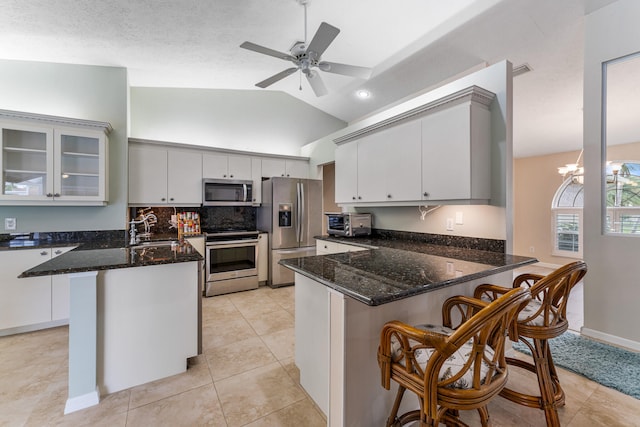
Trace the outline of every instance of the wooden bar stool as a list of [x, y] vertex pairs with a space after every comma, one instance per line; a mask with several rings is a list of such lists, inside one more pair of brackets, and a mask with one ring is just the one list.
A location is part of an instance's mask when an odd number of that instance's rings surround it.
[[[451, 425], [466, 425], [458, 419], [459, 410], [478, 410], [483, 426], [489, 426], [488, 402], [505, 387], [507, 379], [507, 365], [504, 352], [507, 331], [518, 311], [532, 298], [528, 289], [519, 288], [510, 291], [490, 303], [468, 297], [458, 296], [447, 299], [443, 306], [443, 326], [423, 325], [414, 327], [398, 321], [387, 322], [382, 330], [378, 352], [378, 362], [381, 370], [382, 386], [388, 390], [392, 380], [398, 383], [398, 391], [386, 427], [401, 426], [409, 422], [419, 421], [421, 426], [436, 426], [441, 422]], [[398, 416], [398, 411], [406, 389], [415, 393], [418, 397], [420, 408]]]
[[[533, 298], [518, 314], [512, 329], [512, 340], [523, 342], [531, 351], [533, 362], [512, 358], [506, 358], [508, 364], [520, 367], [537, 374], [540, 396], [527, 395], [505, 387], [499, 395], [524, 406], [543, 409], [548, 426], [560, 426], [557, 408], [565, 404], [565, 395], [560, 383], [549, 346], [548, 340], [556, 337], [567, 331], [569, 325], [566, 316], [566, 309], [571, 289], [586, 275], [587, 267], [583, 261], [576, 261], [559, 268], [546, 276], [534, 274], [522, 274], [514, 279], [513, 288], [529, 288]], [[510, 290], [506, 288], [487, 284], [478, 286], [474, 293], [474, 297], [485, 300], [494, 300]]]

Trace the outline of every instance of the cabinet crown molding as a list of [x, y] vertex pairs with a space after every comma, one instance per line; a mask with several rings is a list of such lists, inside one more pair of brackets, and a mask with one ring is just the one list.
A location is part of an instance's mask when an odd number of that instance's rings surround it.
[[7, 110], [0, 110], [0, 119], [37, 121], [38, 122], [55, 126], [66, 126], [81, 127], [94, 130], [100, 130], [107, 134], [109, 134], [113, 129], [110, 123], [106, 122], [88, 120], [84, 119], [79, 119], [64, 117], [39, 114], [35, 113], [23, 112]]
[[357, 130], [334, 139], [334, 143], [338, 145], [361, 137], [366, 134], [399, 124], [401, 122], [432, 113], [444, 108], [464, 102], [470, 102], [488, 108], [495, 97], [494, 93], [476, 85], [474, 85], [428, 103]]

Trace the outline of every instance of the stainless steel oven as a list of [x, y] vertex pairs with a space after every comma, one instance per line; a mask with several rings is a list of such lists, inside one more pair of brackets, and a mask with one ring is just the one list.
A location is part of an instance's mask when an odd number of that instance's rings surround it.
[[258, 288], [258, 231], [235, 231], [228, 232], [207, 233], [205, 250], [206, 274], [205, 297]]

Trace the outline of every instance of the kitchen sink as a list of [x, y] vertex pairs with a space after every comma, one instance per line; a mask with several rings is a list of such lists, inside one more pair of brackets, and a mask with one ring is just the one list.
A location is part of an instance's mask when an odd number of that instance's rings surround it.
[[140, 248], [155, 247], [179, 245], [179, 242], [175, 240], [169, 240], [165, 241], [148, 241], [140, 242], [130, 246], [132, 248]]

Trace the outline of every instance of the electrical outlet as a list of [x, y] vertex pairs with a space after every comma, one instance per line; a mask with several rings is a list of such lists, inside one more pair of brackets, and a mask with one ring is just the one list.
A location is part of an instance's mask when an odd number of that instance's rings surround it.
[[454, 229], [454, 219], [452, 218], [447, 218], [446, 221], [446, 230], [449, 231], [453, 231]]
[[463, 225], [463, 212], [459, 211], [458, 210], [455, 214], [455, 224], [459, 225]]
[[535, 248], [534, 246], [530, 246], [529, 251], [530, 253], [534, 253], [535, 252]]
[[17, 225], [16, 218], [5, 218], [4, 227], [4, 229], [8, 231], [11, 230], [16, 230]]

